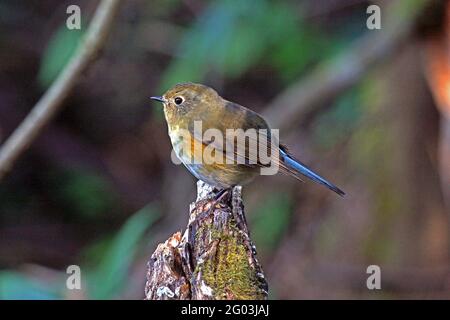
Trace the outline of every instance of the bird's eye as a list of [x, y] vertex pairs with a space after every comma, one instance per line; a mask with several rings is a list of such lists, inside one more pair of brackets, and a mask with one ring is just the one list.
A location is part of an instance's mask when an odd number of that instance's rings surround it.
[[176, 97], [174, 100], [175, 104], [179, 105], [183, 102], [183, 98], [181, 97]]

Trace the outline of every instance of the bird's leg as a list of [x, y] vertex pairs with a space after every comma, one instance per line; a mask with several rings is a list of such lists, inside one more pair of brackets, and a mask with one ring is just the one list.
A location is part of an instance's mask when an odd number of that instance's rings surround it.
[[213, 187], [211, 191], [210, 191], [206, 197], [206, 199], [211, 200], [216, 200], [222, 196], [225, 191], [227, 191], [227, 189], [218, 189], [217, 187]]
[[221, 189], [214, 197], [209, 210], [208, 209], [208, 214], [214, 213], [213, 212], [217, 204], [221, 202], [229, 193], [230, 190], [233, 190], [231, 189]]
[[215, 200], [215, 204], [219, 203], [228, 193], [231, 189], [222, 189], [220, 190], [215, 194], [214, 199]]
[[204, 217], [202, 216], [207, 216], [213, 213], [216, 206], [219, 203], [227, 196], [232, 189], [228, 188], [229, 189], [225, 188], [226, 189], [221, 189], [216, 193], [212, 196], [211, 195], [210, 205], [209, 209], [202, 214], [200, 218]]

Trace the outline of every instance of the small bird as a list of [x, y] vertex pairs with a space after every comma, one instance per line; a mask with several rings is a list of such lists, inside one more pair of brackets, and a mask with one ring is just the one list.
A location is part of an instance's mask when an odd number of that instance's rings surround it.
[[[179, 83], [160, 96], [150, 98], [163, 103], [165, 116], [168, 126], [168, 131], [174, 151], [180, 160], [195, 177], [222, 191], [227, 190], [237, 185], [245, 185], [260, 173], [261, 168], [267, 167], [268, 163], [262, 163], [258, 148], [249, 147], [250, 142], [241, 149], [235, 146], [230, 150], [220, 144], [218, 139], [211, 139], [198, 134], [195, 130], [196, 123], [200, 123], [204, 130], [213, 129], [226, 136], [226, 131], [242, 129], [244, 131], [252, 129], [265, 133], [257, 137], [258, 141], [266, 140], [270, 154], [270, 159], [277, 164], [281, 172], [290, 175], [299, 180], [304, 176], [328, 188], [341, 196], [345, 194], [342, 190], [323, 178], [292, 156], [285, 146], [281, 145], [272, 135], [272, 131], [266, 121], [257, 113], [245, 107], [222, 98], [215, 90], [205, 85], [193, 83]], [[250, 156], [257, 154], [255, 162], [249, 161]], [[230, 154], [236, 156], [230, 161]], [[243, 161], [238, 161], [239, 157]]]

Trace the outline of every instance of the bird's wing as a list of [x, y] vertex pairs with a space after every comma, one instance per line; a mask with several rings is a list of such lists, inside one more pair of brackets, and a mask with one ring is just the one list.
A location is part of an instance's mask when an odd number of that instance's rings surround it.
[[[203, 121], [203, 130], [210, 129], [217, 129], [223, 133], [223, 139], [212, 139], [203, 135], [195, 134], [192, 129], [190, 131], [196, 141], [201, 143], [204, 149], [207, 147], [222, 155], [224, 161], [228, 160], [232, 162], [236, 161], [240, 164], [250, 167], [268, 167], [274, 162], [283, 173], [289, 174], [302, 181], [298, 173], [283, 162], [278, 144], [277, 138], [272, 136], [270, 127], [264, 119], [257, 113], [238, 104], [224, 100], [224, 104], [221, 110], [212, 121]], [[227, 130], [233, 130], [233, 136], [227, 137], [225, 134]], [[255, 129], [256, 136], [251, 134], [250, 129]], [[260, 143], [267, 149], [262, 151]], [[264, 160], [260, 156], [266, 156]], [[267, 156], [272, 163], [268, 162]], [[214, 124], [217, 128], [214, 127], [210, 124]], [[244, 140], [244, 146], [241, 145]]]

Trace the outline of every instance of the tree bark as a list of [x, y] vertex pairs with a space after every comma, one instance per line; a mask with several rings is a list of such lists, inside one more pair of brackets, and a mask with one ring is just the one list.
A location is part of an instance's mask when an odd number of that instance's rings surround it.
[[197, 184], [198, 192], [197, 199], [190, 207], [190, 217], [186, 230], [182, 236], [180, 231], [172, 235], [166, 242], [159, 244], [148, 263], [147, 278], [145, 289], [145, 300], [172, 300], [267, 299], [268, 287], [262, 269], [257, 260], [255, 247], [251, 241], [244, 213], [244, 208], [241, 196], [241, 186], [235, 187], [232, 191], [217, 200], [211, 197], [214, 188], [200, 181]]

